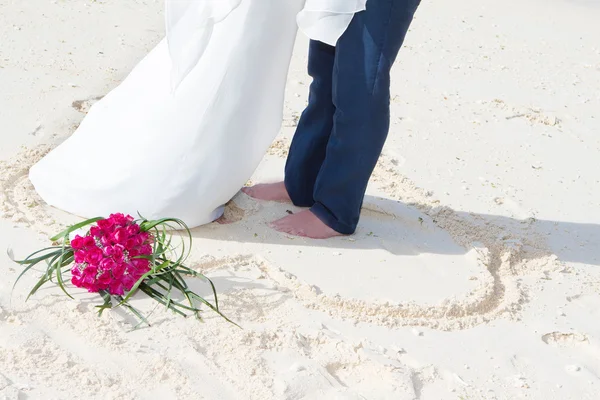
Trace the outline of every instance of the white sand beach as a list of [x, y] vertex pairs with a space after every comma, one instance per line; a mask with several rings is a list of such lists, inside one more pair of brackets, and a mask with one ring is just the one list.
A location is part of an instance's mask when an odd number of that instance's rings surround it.
[[[136, 321], [120, 309], [96, 316], [96, 297], [74, 289], [75, 301], [50, 286], [25, 301], [40, 272], [28, 274], [12, 289], [21, 268], [5, 254], [9, 247], [20, 258], [49, 243], [49, 237], [77, 219], [43, 204], [26, 177], [29, 167], [74, 131], [91, 104], [115, 87], [164, 34], [162, 0], [0, 0], [0, 325], [0, 399], [353, 399], [462, 400], [489, 399], [594, 400], [600, 398], [600, 40], [600, 3], [588, 0], [423, 1], [393, 72], [392, 124], [389, 139], [371, 182], [358, 232], [353, 236], [320, 241], [289, 237], [269, 230], [266, 223], [296, 210], [291, 205], [257, 202], [240, 193], [227, 207], [228, 225], [213, 224], [193, 230], [194, 246], [189, 264], [214, 280], [223, 312], [243, 327], [238, 329], [206, 310], [204, 323], [179, 317], [158, 307], [151, 315], [152, 327], [130, 331]], [[299, 33], [289, 78], [282, 131], [252, 178], [253, 182], [281, 179], [288, 143], [307, 100], [309, 80], [306, 74], [307, 39]], [[151, 310], [148, 300], [141, 298], [132, 300], [139, 308]], [[208, 296], [208, 289], [197, 282], [199, 290]]]

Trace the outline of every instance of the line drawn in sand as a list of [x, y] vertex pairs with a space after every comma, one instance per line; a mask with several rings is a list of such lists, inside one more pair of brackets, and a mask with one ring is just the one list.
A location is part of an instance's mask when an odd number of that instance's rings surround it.
[[[404, 202], [424, 213], [434, 222], [436, 227], [445, 230], [465, 251], [476, 249], [481, 265], [487, 271], [478, 288], [458, 298], [448, 299], [440, 304], [426, 306], [409, 302], [394, 304], [389, 302], [367, 301], [322, 293], [311, 284], [301, 281], [278, 266], [274, 266], [257, 256], [238, 258], [236, 262], [252, 262], [283, 289], [290, 292], [307, 307], [319, 310], [336, 317], [391, 327], [404, 326], [421, 326], [443, 330], [459, 330], [475, 326], [503, 316], [517, 319], [520, 310], [528, 300], [527, 290], [519, 283], [519, 276], [527, 273], [542, 264], [545, 270], [565, 270], [564, 265], [544, 247], [542, 240], [536, 236], [533, 227], [526, 226], [521, 237], [514, 230], [508, 231], [505, 227], [496, 225], [480, 216], [472, 215], [468, 218], [447, 207], [442, 206], [431, 195], [397, 172], [393, 160], [384, 155], [380, 159], [373, 176], [373, 181], [378, 184], [390, 199]], [[63, 228], [70, 223], [56, 217], [53, 209], [45, 205], [36, 193], [27, 176], [28, 169], [50, 150], [50, 146], [41, 146], [31, 149], [26, 149], [11, 161], [0, 163], [0, 206], [1, 216], [18, 224], [34, 227], [42, 234], [50, 234]], [[234, 203], [228, 206], [227, 210], [234, 223], [240, 221], [246, 212]], [[231, 259], [223, 261], [231, 265]]]

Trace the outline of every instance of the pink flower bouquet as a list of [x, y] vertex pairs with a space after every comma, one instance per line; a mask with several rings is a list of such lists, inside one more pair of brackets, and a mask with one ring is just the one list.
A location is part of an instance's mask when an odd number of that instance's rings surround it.
[[[106, 309], [113, 307], [113, 300], [133, 313], [143, 322], [149, 325], [145, 317], [128, 302], [135, 293], [142, 292], [179, 315], [186, 316], [190, 313], [200, 318], [199, 304], [203, 304], [229, 321], [219, 310], [216, 291], [212, 282], [202, 274], [183, 265], [189, 252], [184, 239], [179, 246], [174, 245], [168, 230], [179, 228], [185, 231], [191, 244], [191, 233], [182, 221], [175, 219], [166, 219], [151, 221], [143, 219], [135, 221], [133, 217], [120, 214], [113, 214], [106, 218], [96, 218], [85, 221], [71, 227], [51, 239], [54, 245], [31, 254], [24, 260], [15, 262], [25, 266], [17, 281], [28, 271], [44, 261], [48, 265], [44, 274], [30, 292], [28, 298], [35, 293], [47, 282], [56, 282], [66, 295], [72, 298], [65, 287], [65, 275], [70, 273], [70, 280], [73, 285], [101, 295], [104, 301], [102, 305], [97, 306], [100, 314]], [[210, 284], [215, 300], [214, 305], [190, 290], [184, 278], [186, 276], [200, 278]], [[88, 227], [87, 233], [74, 234]]]

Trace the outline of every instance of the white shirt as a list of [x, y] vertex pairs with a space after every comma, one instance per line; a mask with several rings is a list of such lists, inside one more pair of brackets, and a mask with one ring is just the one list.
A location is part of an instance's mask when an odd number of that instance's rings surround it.
[[311, 39], [320, 41], [335, 46], [336, 42], [345, 31], [349, 25], [355, 13], [360, 11], [365, 10], [367, 0], [306, 0], [305, 7], [298, 15], [297, 20], [299, 28]]
[[[174, 90], [197, 63], [203, 53], [208, 42], [214, 25], [222, 21], [245, 0], [166, 0], [165, 17], [168, 45], [173, 64], [172, 79], [172, 86]], [[301, 31], [305, 33], [308, 37], [334, 46], [349, 25], [355, 13], [365, 9], [367, 0], [306, 0], [304, 8], [297, 16], [297, 23]], [[274, 1], [287, 1], [285, 0], [270, 0]]]

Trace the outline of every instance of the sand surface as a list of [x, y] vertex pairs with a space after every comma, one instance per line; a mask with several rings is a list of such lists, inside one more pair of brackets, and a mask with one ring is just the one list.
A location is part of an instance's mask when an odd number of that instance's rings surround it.
[[[271, 232], [265, 223], [296, 209], [288, 205], [258, 203], [240, 194], [227, 207], [228, 226], [214, 224], [194, 230], [193, 266], [214, 278], [225, 313], [244, 327], [241, 331], [207, 312], [205, 324], [154, 309], [151, 328], [130, 332], [134, 320], [118, 310], [96, 317], [94, 296], [78, 293], [74, 302], [50, 286], [25, 303], [26, 294], [38, 276], [30, 274], [12, 291], [19, 269], [1, 250], [0, 260], [0, 399], [422, 399], [597, 399], [600, 388], [600, 30], [600, 5], [592, 1], [430, 0], [423, 2], [393, 73], [392, 125], [390, 137], [370, 185], [360, 226], [355, 236], [322, 242], [289, 237]], [[46, 244], [48, 236], [77, 219], [44, 205], [27, 180], [27, 169], [53, 146], [73, 132], [91, 104], [112, 89], [164, 34], [161, 0], [0, 0], [0, 247], [21, 256]], [[283, 129], [251, 181], [280, 180], [288, 143], [307, 98], [306, 39], [299, 35], [290, 73]], [[133, 300], [141, 309], [153, 310], [147, 299]]]

